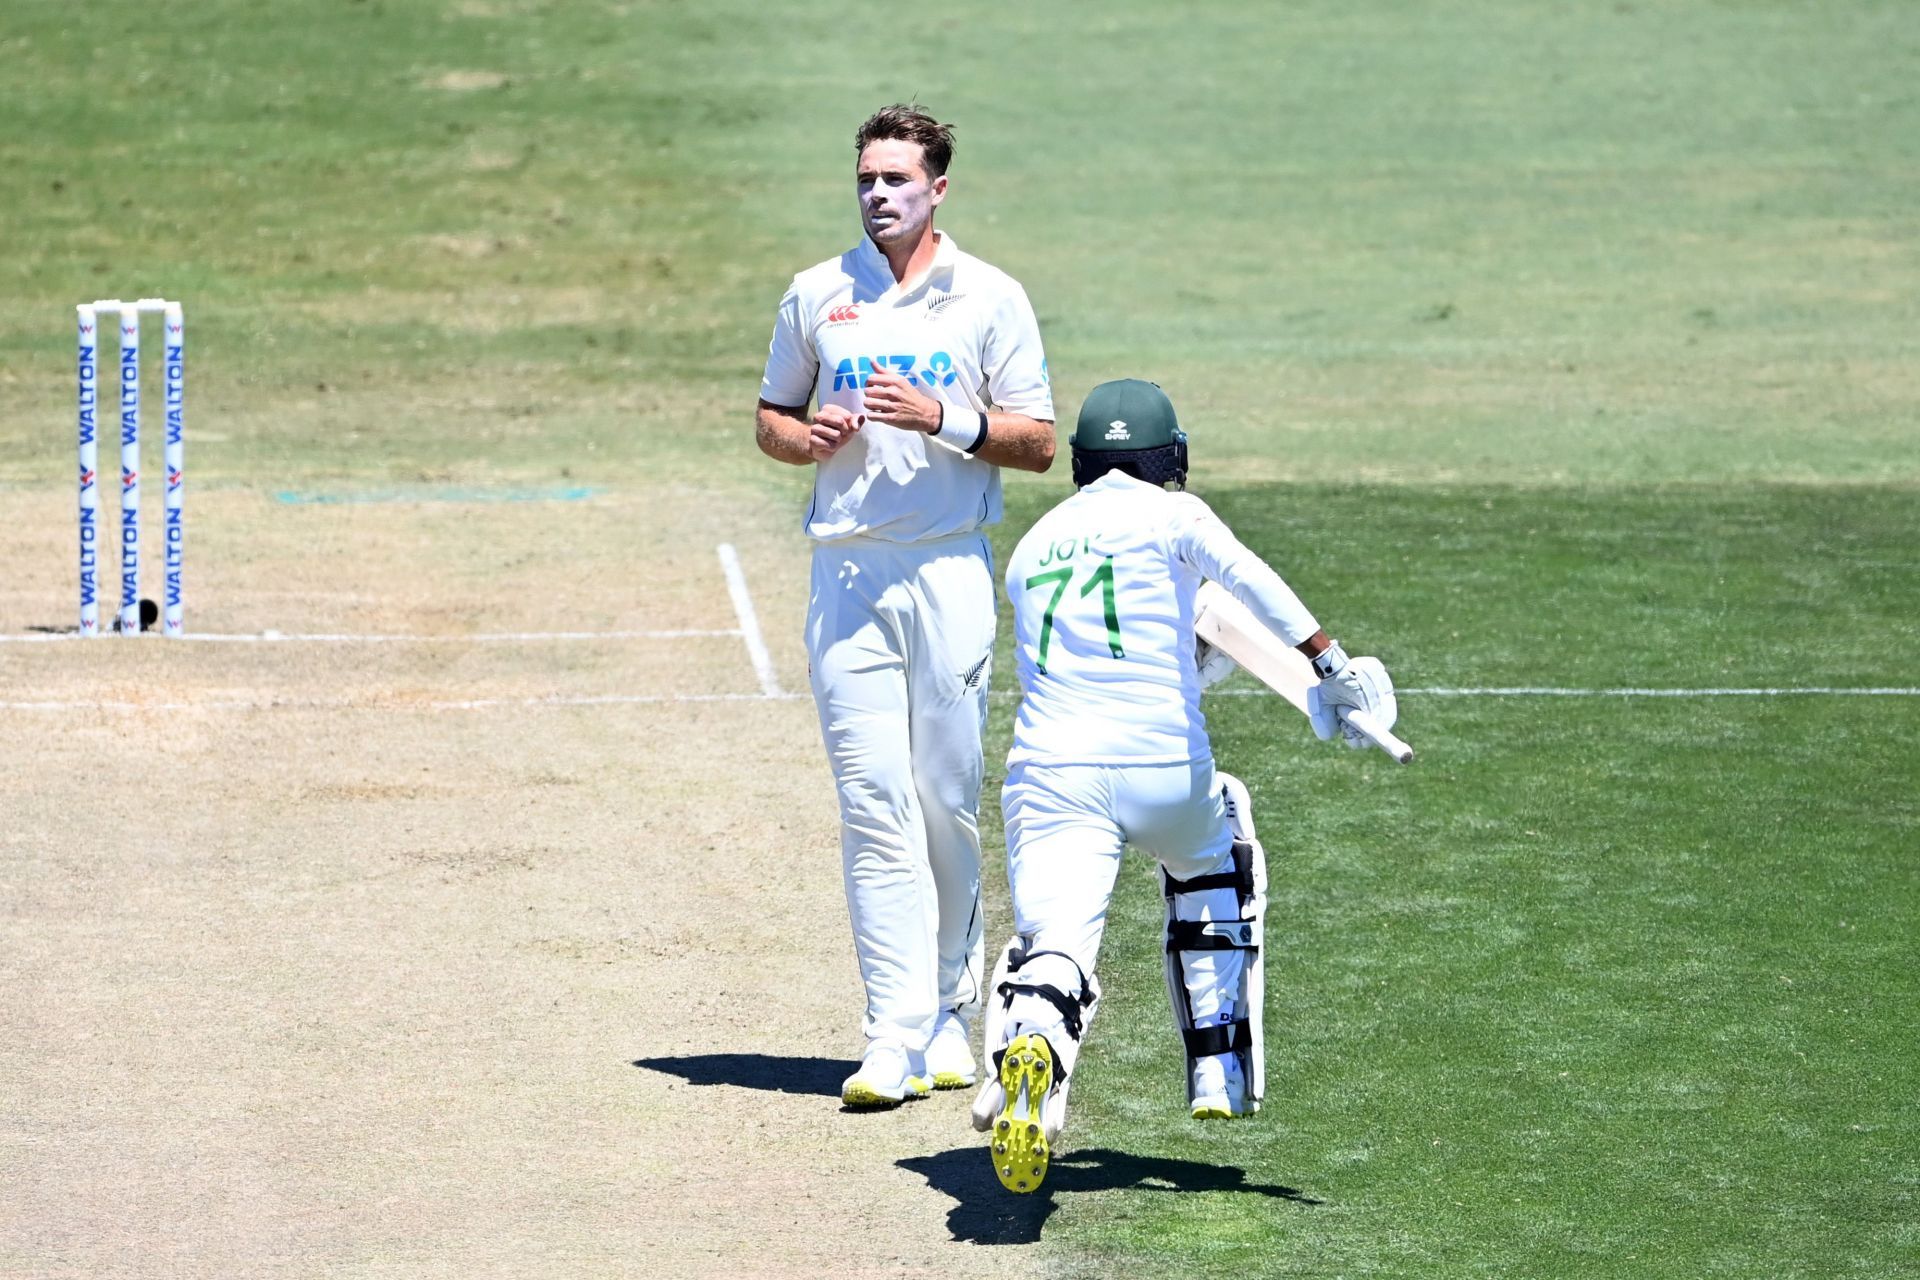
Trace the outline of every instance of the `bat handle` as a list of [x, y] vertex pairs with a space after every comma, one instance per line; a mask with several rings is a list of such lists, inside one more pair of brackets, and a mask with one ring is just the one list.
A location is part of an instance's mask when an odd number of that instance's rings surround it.
[[1410, 746], [1387, 729], [1379, 725], [1367, 712], [1356, 709], [1343, 711], [1343, 718], [1374, 745], [1403, 765], [1411, 763], [1414, 753]]

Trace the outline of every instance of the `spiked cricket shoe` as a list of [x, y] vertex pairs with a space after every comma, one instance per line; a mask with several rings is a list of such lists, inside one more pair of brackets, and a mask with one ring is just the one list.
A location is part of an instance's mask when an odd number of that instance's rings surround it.
[[1232, 1053], [1201, 1057], [1195, 1064], [1193, 1074], [1193, 1099], [1191, 1105], [1191, 1116], [1195, 1119], [1226, 1119], [1247, 1113], [1243, 1075], [1238, 1061]]
[[933, 1037], [925, 1054], [926, 1069], [931, 1078], [932, 1088], [938, 1090], [966, 1088], [973, 1086], [978, 1078], [976, 1063], [969, 1046], [969, 1028], [965, 1020], [952, 1011], [943, 1011], [938, 1019]]
[[1001, 1184], [1010, 1191], [1023, 1194], [1037, 1190], [1044, 1179], [1050, 1158], [1050, 1142], [1045, 1130], [1045, 1109], [1054, 1078], [1054, 1064], [1050, 1044], [1038, 1034], [1017, 1036], [1008, 1046], [1000, 1065], [999, 1082], [1004, 1099], [999, 1115], [993, 1120], [989, 1141], [993, 1166]]
[[841, 1096], [845, 1106], [857, 1108], [892, 1107], [906, 1100], [926, 1097], [930, 1090], [922, 1057], [891, 1041], [875, 1041], [868, 1045], [859, 1069], [844, 1082]]

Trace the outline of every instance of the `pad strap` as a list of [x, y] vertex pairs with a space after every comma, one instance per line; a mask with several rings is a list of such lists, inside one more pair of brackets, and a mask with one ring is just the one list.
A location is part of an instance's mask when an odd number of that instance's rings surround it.
[[1252, 951], [1259, 950], [1253, 940], [1253, 923], [1245, 920], [1219, 921], [1189, 921], [1176, 919], [1168, 923], [1166, 946], [1168, 952], [1233, 950]]
[[1077, 962], [1068, 953], [1052, 950], [1025, 952], [1016, 951], [1008, 957], [1007, 969], [1010, 974], [1018, 972], [1026, 963], [1041, 956], [1058, 956], [1073, 964], [1080, 979], [1080, 990], [1076, 997], [1047, 984], [1024, 985], [1009, 981], [1000, 983], [996, 993], [1010, 1000], [1016, 991], [1035, 995], [1053, 1004], [1060, 1013], [1066, 1030], [1077, 1041], [1082, 1037], [1084, 1025], [1081, 1012], [1094, 1000], [1093, 992]]
[[1254, 891], [1253, 862], [1250, 845], [1246, 841], [1234, 840], [1232, 849], [1234, 865], [1227, 870], [1186, 880], [1175, 879], [1170, 875], [1165, 876], [1164, 890], [1167, 896], [1223, 889], [1233, 889], [1243, 898], [1251, 896]]
[[1202, 1028], [1183, 1029], [1182, 1033], [1187, 1053], [1190, 1059], [1245, 1050], [1251, 1043], [1251, 1030], [1248, 1020], [1240, 1019], [1226, 1024]]

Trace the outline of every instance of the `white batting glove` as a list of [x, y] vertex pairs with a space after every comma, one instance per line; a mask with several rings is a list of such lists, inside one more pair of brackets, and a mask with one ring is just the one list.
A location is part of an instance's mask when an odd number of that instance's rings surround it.
[[1397, 705], [1390, 676], [1376, 657], [1349, 659], [1336, 643], [1313, 662], [1323, 674], [1320, 683], [1308, 690], [1309, 715], [1317, 737], [1330, 741], [1338, 730], [1349, 748], [1362, 749], [1370, 745], [1369, 740], [1344, 722], [1347, 711], [1365, 710], [1381, 729], [1390, 729], [1397, 719]]
[[1195, 660], [1201, 688], [1205, 689], [1225, 679], [1238, 669], [1238, 665], [1230, 655], [1203, 639], [1196, 637]]

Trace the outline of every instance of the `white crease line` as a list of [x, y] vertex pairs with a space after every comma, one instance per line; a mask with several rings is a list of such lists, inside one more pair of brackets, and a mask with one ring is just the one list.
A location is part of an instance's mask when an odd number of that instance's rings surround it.
[[[603, 641], [649, 639], [718, 638], [742, 636], [740, 629], [677, 629], [661, 630], [477, 633], [285, 633], [274, 631], [259, 633], [191, 633], [168, 639], [168, 643], [187, 641], [226, 643], [348, 643], [371, 644], [430, 643], [524, 643], [558, 641]], [[0, 635], [0, 643], [45, 643], [72, 642], [84, 639], [115, 640], [121, 636], [83, 637], [71, 632], [56, 633]]]
[[785, 701], [798, 701], [806, 695], [777, 692], [771, 694], [761, 693], [683, 694], [677, 695], [553, 695], [519, 698], [500, 698], [434, 702], [428, 705], [437, 710], [488, 709], [506, 707], [637, 705], [689, 703]]
[[[420, 701], [387, 698], [287, 699], [150, 703], [121, 700], [30, 700], [0, 701], [0, 711], [225, 711], [320, 710], [447, 711], [513, 708], [671, 705], [679, 704], [801, 701], [806, 695], [779, 691], [772, 693], [549, 695]], [[1397, 690], [1400, 695], [1519, 697], [1753, 697], [1798, 695], [1920, 697], [1920, 688], [1882, 687], [1704, 688], [1697, 689], [1457, 688], [1414, 688]], [[1211, 690], [1212, 696], [1277, 697], [1266, 689]], [[1018, 696], [1013, 690], [997, 690], [991, 695], [999, 699]]]
[[735, 548], [730, 544], [722, 543], [716, 549], [726, 578], [729, 591], [748, 653], [764, 695], [769, 698], [778, 698], [783, 696], [777, 680], [769, 653], [763, 640], [753, 605]]
[[376, 698], [235, 700], [188, 702], [137, 702], [124, 700], [0, 701], [0, 710], [62, 712], [89, 711], [134, 712], [364, 710], [401, 712], [422, 710], [450, 711], [510, 708], [573, 707], [742, 702], [799, 701], [805, 694], [720, 693], [714, 694], [630, 695], [553, 695], [422, 701]]
[[1806, 687], [1605, 688], [1515, 687], [1414, 687], [1397, 690], [1397, 694], [1443, 697], [1486, 696], [1495, 697], [1638, 697], [1671, 698], [1710, 697], [1861, 696], [1920, 697], [1920, 687], [1848, 687], [1810, 686]]

